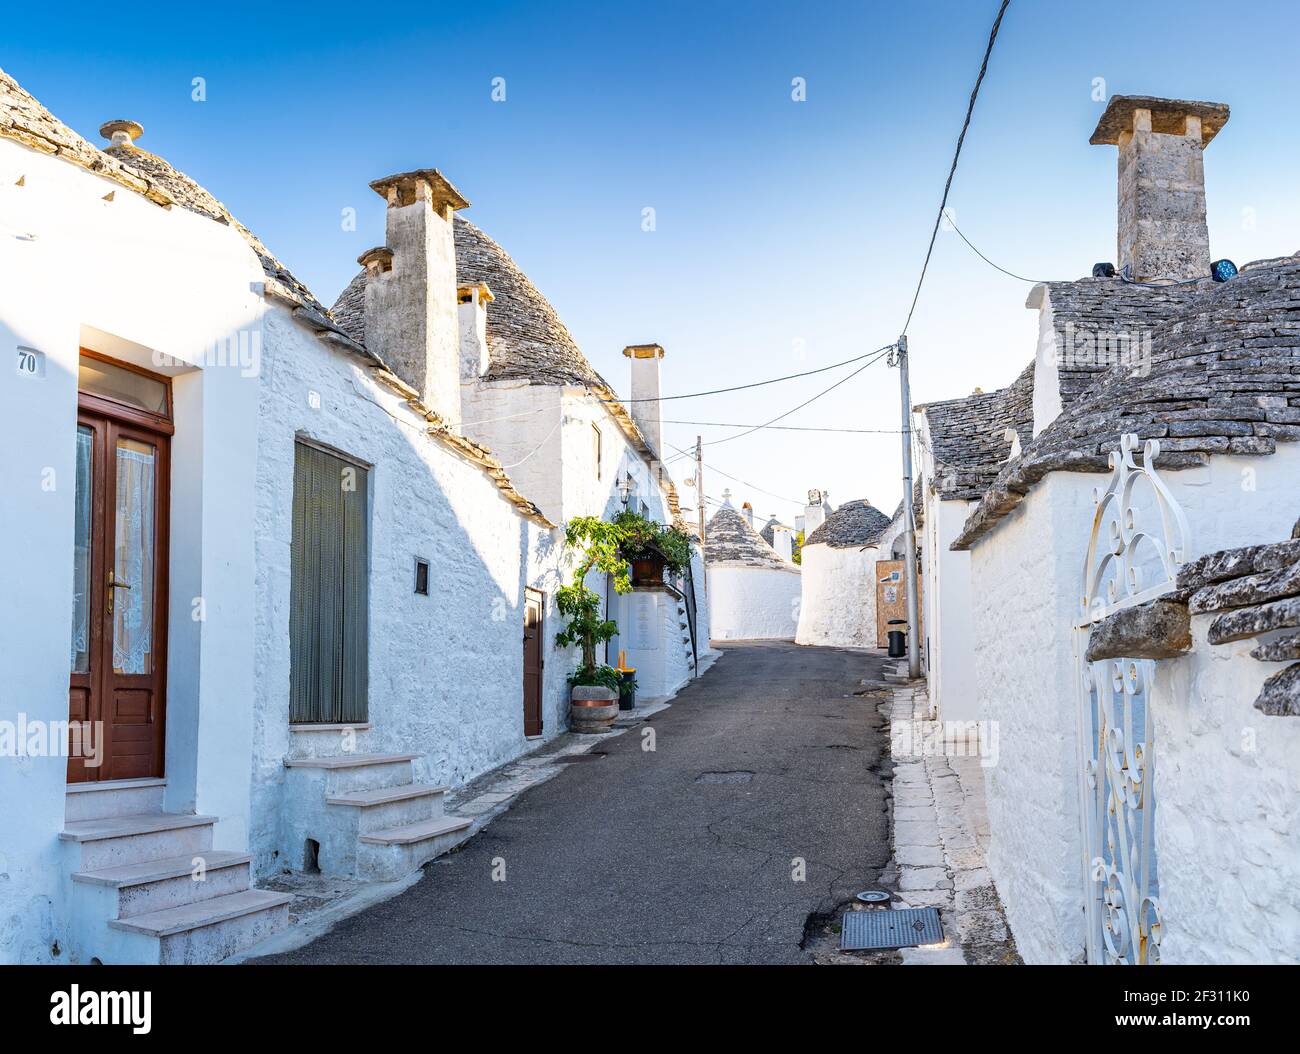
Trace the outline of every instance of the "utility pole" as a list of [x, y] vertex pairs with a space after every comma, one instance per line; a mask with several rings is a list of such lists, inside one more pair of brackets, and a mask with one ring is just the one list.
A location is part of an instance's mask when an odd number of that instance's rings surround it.
[[896, 346], [894, 357], [900, 372], [900, 382], [902, 425], [903, 493], [905, 561], [905, 580], [908, 624], [907, 649], [909, 675], [913, 680], [920, 676], [919, 636], [920, 627], [916, 561], [916, 545], [913, 497], [912, 439], [907, 336], [901, 335]]
[[[702, 452], [702, 437], [698, 435], [695, 450], [695, 465], [696, 469], [695, 478], [697, 499], [698, 529], [701, 551], [701, 560], [703, 566], [705, 558], [705, 505]], [[708, 594], [707, 567], [704, 576], [704, 592], [707, 600]]]

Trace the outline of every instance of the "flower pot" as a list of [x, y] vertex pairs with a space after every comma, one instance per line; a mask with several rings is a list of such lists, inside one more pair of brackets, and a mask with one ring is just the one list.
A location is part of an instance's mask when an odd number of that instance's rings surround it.
[[619, 711], [618, 699], [614, 690], [601, 686], [574, 685], [571, 689], [570, 722], [570, 730], [579, 733], [602, 733], [610, 730]]
[[666, 564], [665, 559], [659, 554], [650, 553], [638, 556], [631, 560], [632, 569], [631, 576], [633, 585], [646, 586], [663, 584]]

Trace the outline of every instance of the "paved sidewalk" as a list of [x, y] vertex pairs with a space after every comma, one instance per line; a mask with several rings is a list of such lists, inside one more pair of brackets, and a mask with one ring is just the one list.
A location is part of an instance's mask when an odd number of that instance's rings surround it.
[[921, 756], [918, 729], [931, 720], [926, 685], [922, 683], [894, 688], [890, 714], [894, 772], [894, 855], [898, 870], [897, 907], [938, 907], [948, 941], [943, 947], [903, 949], [903, 964], [990, 964], [1019, 962], [986, 861], [989, 830], [980, 757]]

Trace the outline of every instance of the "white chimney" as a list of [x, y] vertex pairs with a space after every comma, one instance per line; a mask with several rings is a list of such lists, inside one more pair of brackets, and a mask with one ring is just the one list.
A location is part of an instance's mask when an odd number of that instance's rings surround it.
[[773, 541], [772, 545], [776, 552], [786, 561], [792, 561], [793, 551], [793, 534], [789, 527], [778, 524], [773, 527]]
[[656, 455], [662, 457], [662, 434], [660, 392], [660, 361], [664, 356], [664, 349], [656, 344], [626, 346], [622, 353], [631, 360], [630, 411], [634, 421]]
[[486, 327], [487, 321], [487, 305], [495, 298], [485, 281], [470, 285], [460, 285], [457, 290], [458, 300], [460, 362], [460, 377], [462, 382], [477, 379], [486, 372], [489, 362], [489, 357]]
[[803, 518], [803, 529], [806, 537], [810, 536], [824, 521], [826, 517], [826, 509], [823, 503], [823, 496], [821, 491], [814, 489], [808, 491], [808, 502], [805, 506]]
[[365, 340], [367, 348], [383, 360], [396, 375], [419, 392], [425, 405], [451, 423], [460, 420], [460, 338], [453, 229], [454, 212], [470, 204], [437, 170], [424, 169], [375, 180], [369, 186], [387, 200], [386, 245], [363, 254], [359, 259], [367, 269], [365, 304]]
[[1229, 119], [1227, 105], [1139, 96], [1112, 96], [1089, 142], [1118, 145], [1118, 267], [1130, 267], [1133, 280], [1171, 279], [1182, 280], [1208, 276], [1211, 264], [1206, 216], [1203, 150]]
[[742, 506], [742, 514], [745, 518], [748, 524], [752, 527], [753, 525], [753, 509], [752, 504], [746, 501]]

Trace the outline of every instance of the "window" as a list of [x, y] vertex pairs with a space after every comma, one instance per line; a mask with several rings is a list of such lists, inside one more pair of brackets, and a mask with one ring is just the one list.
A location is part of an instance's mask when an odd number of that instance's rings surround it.
[[592, 425], [593, 435], [593, 452], [594, 456], [595, 474], [598, 481], [602, 478], [602, 434], [600, 428], [594, 424]]
[[368, 719], [368, 469], [301, 441], [296, 444], [291, 555], [290, 640], [291, 659], [290, 720], [296, 723], [362, 723]]
[[417, 557], [415, 561], [415, 583], [414, 590], [417, 595], [429, 596], [429, 571], [430, 565], [428, 560]]

